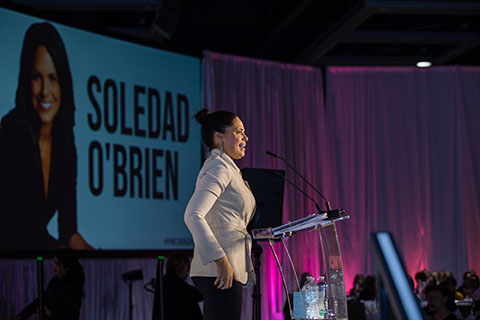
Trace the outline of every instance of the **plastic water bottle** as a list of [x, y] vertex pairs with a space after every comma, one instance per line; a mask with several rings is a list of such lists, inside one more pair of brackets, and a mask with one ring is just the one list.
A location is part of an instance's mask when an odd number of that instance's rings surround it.
[[328, 307], [328, 305], [327, 284], [325, 280], [325, 276], [319, 276], [318, 283], [317, 283], [319, 294], [319, 300], [320, 310], [319, 315], [320, 313], [320, 318], [318, 319], [327, 319]]
[[302, 291], [305, 292], [306, 317], [306, 319], [320, 319], [320, 300], [318, 286], [315, 282], [315, 279], [309, 275], [306, 282], [302, 288]]

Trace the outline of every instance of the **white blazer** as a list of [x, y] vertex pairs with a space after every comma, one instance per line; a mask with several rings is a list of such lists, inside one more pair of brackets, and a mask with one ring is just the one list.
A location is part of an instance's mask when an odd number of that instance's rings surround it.
[[231, 158], [217, 149], [213, 149], [210, 156], [203, 165], [197, 178], [195, 190], [186, 208], [184, 220], [193, 237], [195, 248], [190, 270], [190, 276], [201, 276], [216, 277], [218, 272], [214, 261], [226, 255], [234, 270], [236, 279], [243, 284], [250, 282], [255, 278], [250, 254], [251, 250], [251, 238], [246, 229], [248, 223], [253, 215], [255, 207], [255, 199], [248, 186], [242, 177], [239, 169]]

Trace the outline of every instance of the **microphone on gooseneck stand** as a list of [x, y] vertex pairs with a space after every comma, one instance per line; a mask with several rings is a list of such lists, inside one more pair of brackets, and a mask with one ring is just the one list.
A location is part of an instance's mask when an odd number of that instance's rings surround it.
[[282, 180], [288, 183], [294, 187], [294, 188], [305, 196], [315, 204], [315, 208], [317, 209], [319, 214], [322, 214], [327, 212], [323, 210], [322, 210], [316, 200], [314, 199], [292, 182], [279, 173], [275, 171], [274, 171], [270, 173], [270, 174], [279, 176]]
[[[316, 192], [320, 195], [321, 198], [325, 201], [325, 205], [327, 210], [327, 214], [328, 218], [336, 218], [338, 217], [346, 211], [343, 209], [334, 209], [333, 211], [329, 202], [325, 196], [318, 190], [301, 174], [291, 165], [282, 157], [272, 152], [266, 150], [266, 154], [275, 158], [277, 158], [284, 162], [287, 166], [293, 170], [295, 174], [299, 176], [304, 181]], [[292, 183], [285, 179], [285, 180], [293, 185], [293, 183]], [[316, 205], [316, 206], [318, 210], [318, 205], [315, 201]], [[322, 213], [321, 209], [319, 212]], [[307, 194], [302, 191], [302, 193]], [[299, 188], [296, 189], [300, 190]]]

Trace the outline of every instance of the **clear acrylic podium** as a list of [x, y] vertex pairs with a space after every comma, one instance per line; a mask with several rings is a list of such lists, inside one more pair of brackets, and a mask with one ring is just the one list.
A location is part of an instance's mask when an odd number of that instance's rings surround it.
[[308, 230], [317, 229], [322, 249], [327, 272], [326, 277], [328, 285], [328, 314], [326, 314], [325, 319], [333, 319], [344, 320], [348, 319], [347, 310], [347, 303], [343, 271], [343, 266], [336, 228], [336, 222], [350, 217], [342, 215], [344, 210], [336, 210], [335, 214], [331, 215], [327, 215], [327, 213], [315, 214], [274, 228], [252, 229], [253, 238], [259, 241], [268, 241], [281, 275], [282, 281], [290, 311], [293, 319], [292, 306], [282, 266], [281, 266], [273, 245], [275, 241], [280, 241], [286, 252], [294, 274], [297, 286], [299, 292], [301, 289], [297, 273], [284, 239], [298, 232], [304, 232]]

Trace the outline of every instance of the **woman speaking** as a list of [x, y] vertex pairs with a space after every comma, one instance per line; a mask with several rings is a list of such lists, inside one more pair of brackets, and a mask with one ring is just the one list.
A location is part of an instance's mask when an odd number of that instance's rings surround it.
[[211, 113], [205, 108], [196, 114], [196, 120], [200, 123], [203, 142], [210, 148], [211, 154], [204, 163], [197, 178], [195, 190], [187, 206], [184, 219], [187, 226], [192, 234], [195, 246], [190, 272], [193, 281], [204, 297], [204, 316], [206, 320], [223, 319], [240, 319], [242, 304], [242, 285], [253, 284], [254, 274], [250, 255], [251, 243], [251, 238], [246, 229], [248, 223], [253, 215], [255, 204], [255, 199], [234, 161], [244, 157], [248, 139], [242, 122], [233, 112], [219, 111]]

